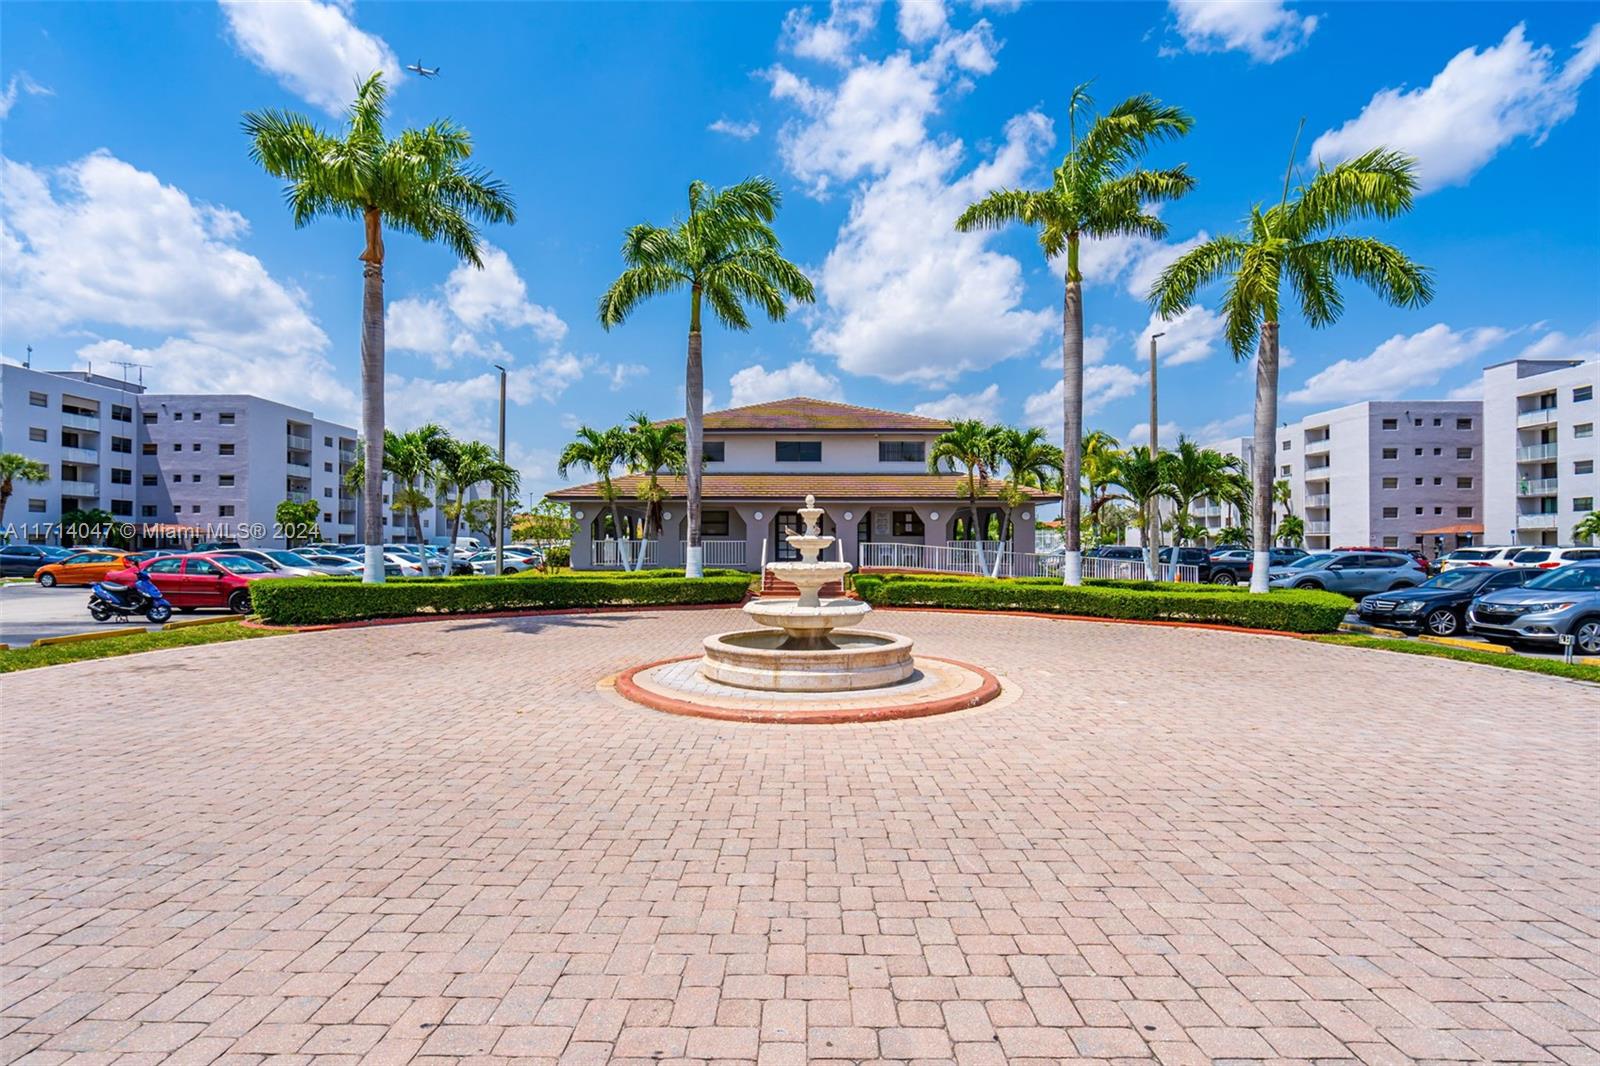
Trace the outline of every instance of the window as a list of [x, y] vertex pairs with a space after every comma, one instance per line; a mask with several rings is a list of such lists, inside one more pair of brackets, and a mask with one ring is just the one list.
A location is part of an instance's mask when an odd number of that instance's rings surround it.
[[28, 501], [28, 511], [34, 513], [41, 513], [46, 511], [46, 502], [44, 499], [30, 498]]
[[1423, 449], [1419, 447], [1414, 448], [1414, 456], [1419, 456], [1419, 457], [1423, 455]]
[[173, 417], [173, 421], [183, 421], [183, 412], [174, 412]]
[[132, 453], [132, 438], [112, 436], [111, 441], [111, 450], [117, 453], [128, 454]]
[[1384, 507], [1382, 510], [1382, 517], [1386, 519], [1391, 519], [1398, 518], [1398, 507]]
[[1414, 486], [1420, 486], [1424, 483], [1424, 479], [1421, 477], [1414, 477]]
[[111, 472], [111, 483], [118, 484], [131, 485], [132, 481], [132, 471], [129, 469], [117, 468], [113, 468]]
[[775, 446], [775, 459], [779, 462], [821, 462], [821, 441], [776, 441]]
[[[200, 510], [200, 504], [193, 504], [191, 507], [191, 513], [199, 514]], [[178, 505], [174, 510], [181, 510], [181, 505]]]
[[1435, 486], [1440, 486], [1442, 483], [1442, 477], [1434, 477], [1431, 483]]
[[228, 504], [224, 504], [218, 506], [218, 515], [221, 517], [230, 517], [234, 515], [235, 510], [234, 505]]
[[1420, 417], [1413, 420], [1414, 427], [1419, 428], [1423, 427], [1423, 421]]
[[48, 397], [45, 393], [29, 391], [29, 402], [31, 406], [48, 407]]
[[235, 482], [235, 475], [229, 474], [223, 474], [219, 476], [219, 485], [225, 487], [232, 487]]
[[702, 450], [704, 461], [708, 463], [719, 463], [725, 461], [726, 446], [724, 441], [703, 441]]
[[1467, 431], [1473, 429], [1473, 419], [1469, 417], [1456, 418], [1455, 426], [1457, 430]]
[[1398, 457], [1398, 448], [1384, 448], [1382, 451], [1382, 458], [1385, 460], [1396, 460]]
[[158, 511], [156, 505], [141, 505], [141, 517], [152, 518], [157, 517]]
[[1282, 440], [1280, 450], [1285, 451], [1292, 450], [1292, 440]]
[[1469, 460], [1473, 458], [1473, 448], [1468, 446], [1456, 448], [1456, 458], [1459, 460]]
[[1291, 474], [1291, 466], [1287, 465], [1280, 466], [1280, 474], [1286, 477]]
[[333, 518], [332, 514], [328, 512], [323, 512], [323, 522], [332, 522]]
[[1392, 535], [1383, 537], [1382, 544], [1383, 547], [1398, 547], [1398, 538]]
[[329, 448], [333, 447], [333, 438], [330, 436], [324, 436], [324, 446]]
[[878, 441], [879, 462], [906, 462], [925, 463], [925, 441]]
[[1572, 402], [1584, 402], [1592, 400], [1593, 396], [1593, 386], [1587, 385], [1573, 388]]
[[324, 462], [324, 468], [325, 472], [333, 472], [333, 464], [330, 462]]
[[325, 487], [323, 491], [325, 498], [332, 498], [333, 494], [333, 489], [330, 487]]
[[158, 485], [158, 476], [154, 474], [145, 474], [141, 476], [141, 485], [149, 487]]
[[1424, 508], [1419, 506], [1414, 509], [1414, 513], [1417, 515], [1422, 515], [1424, 512]]
[[47, 432], [44, 428], [36, 427], [30, 427], [28, 439], [33, 442], [47, 442], [48, 438]]
[[1442, 424], [1442, 419], [1437, 417], [1432, 419], [1432, 427], [1440, 427]]
[[131, 517], [133, 512], [132, 509], [133, 505], [131, 500], [113, 500], [111, 503], [111, 513], [115, 516], [122, 516]]
[[1594, 510], [1594, 498], [1591, 496], [1573, 498], [1573, 510], [1576, 512], [1589, 512]]
[[201, 420], [202, 416], [202, 412], [197, 411], [192, 413], [192, 421], [197, 422]]
[[701, 517], [701, 531], [703, 537], [730, 537], [730, 518], [729, 511], [703, 511]]
[[1472, 506], [1458, 506], [1456, 509], [1456, 517], [1460, 518], [1469, 519], [1473, 517], [1474, 509]]
[[183, 473], [177, 473], [172, 476], [172, 481], [175, 483], [181, 483], [183, 480]]
[[198, 442], [191, 443], [191, 451], [198, 452], [202, 450], [202, 444]]
[[218, 447], [219, 454], [225, 456], [231, 456], [235, 454], [235, 445], [232, 443], [220, 443]]
[[156, 412], [142, 412], [142, 422], [147, 425], [156, 423], [158, 419], [158, 416]]
[[1594, 460], [1578, 460], [1574, 462], [1573, 473], [1581, 475], [1594, 473]]
[[1469, 476], [1458, 476], [1456, 479], [1456, 487], [1459, 489], [1472, 489], [1474, 486], [1474, 479]]
[[1398, 489], [1398, 477], [1386, 477], [1382, 479], [1382, 488], [1387, 489]]
[[1394, 431], [1398, 429], [1398, 418], [1383, 418], [1381, 428], [1386, 431]]
[[191, 575], [210, 576], [217, 576], [220, 572], [216, 565], [208, 560], [200, 559], [191, 559], [187, 561], [186, 573]]
[[195, 483], [199, 483], [203, 480], [203, 476], [199, 473], [191, 474], [191, 481]]
[[111, 417], [113, 421], [118, 421], [127, 423], [131, 423], [132, 419], [132, 411], [131, 407], [113, 404], [111, 407]]
[[1442, 507], [1437, 506], [1433, 508], [1434, 515], [1442, 515], [1443, 511]]
[[218, 422], [222, 425], [231, 425], [235, 424], [235, 413], [226, 411], [218, 413]]
[[141, 447], [141, 454], [149, 456], [153, 456], [157, 454], [158, 450], [157, 444], [153, 442], [144, 442]]
[[1432, 453], [1434, 456], [1438, 456], [1442, 454], [1442, 449], [1439, 447], [1434, 447]]
[[893, 513], [892, 528], [893, 536], [922, 536], [925, 532], [924, 524], [919, 515], [913, 511], [897, 511]]
[[1593, 436], [1594, 427], [1592, 422], [1573, 425], [1573, 434], [1575, 438], [1588, 438]]

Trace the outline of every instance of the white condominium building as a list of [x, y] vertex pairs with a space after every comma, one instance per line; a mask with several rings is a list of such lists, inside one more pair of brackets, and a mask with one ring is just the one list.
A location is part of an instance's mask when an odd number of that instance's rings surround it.
[[1600, 380], [1600, 362], [1592, 360], [1541, 360], [1519, 359], [1487, 367], [1483, 373], [1485, 542], [1513, 544], [1572, 544], [1572, 527], [1594, 508], [1600, 485], [1594, 466], [1599, 455], [1594, 429], [1600, 420], [1600, 404], [1594, 396]]

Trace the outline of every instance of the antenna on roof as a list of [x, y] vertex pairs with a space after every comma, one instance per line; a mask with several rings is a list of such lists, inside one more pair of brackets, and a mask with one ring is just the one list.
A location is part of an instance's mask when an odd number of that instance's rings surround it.
[[33, 350], [31, 344], [26, 347], [26, 356], [23, 364], [24, 368], [31, 368], [31, 355]]
[[125, 392], [128, 382], [128, 373], [129, 369], [138, 368], [138, 383], [142, 388], [142, 370], [148, 365], [130, 361], [112, 361], [114, 365], [120, 365], [123, 369], [123, 376], [122, 383]]

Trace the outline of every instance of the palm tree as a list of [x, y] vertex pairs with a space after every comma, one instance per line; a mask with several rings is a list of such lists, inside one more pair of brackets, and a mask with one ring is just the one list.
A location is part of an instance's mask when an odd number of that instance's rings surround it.
[[1276, 531], [1276, 538], [1279, 543], [1299, 547], [1304, 541], [1304, 522], [1298, 515], [1288, 514], [1278, 524]]
[[501, 461], [497, 451], [482, 441], [450, 442], [437, 466], [437, 486], [455, 497], [446, 502], [443, 509], [445, 518], [451, 522], [449, 538], [450, 550], [454, 548], [464, 519], [481, 509], [471, 506], [478, 501], [468, 499], [469, 492], [481, 485], [486, 485], [502, 499], [515, 499], [520, 490], [520, 475], [516, 469]]
[[1166, 235], [1166, 225], [1146, 208], [1149, 203], [1177, 199], [1195, 184], [1183, 166], [1152, 171], [1135, 168], [1134, 163], [1154, 143], [1184, 135], [1192, 126], [1192, 118], [1180, 109], [1163, 105], [1148, 94], [1131, 97], [1094, 120], [1079, 137], [1079, 112], [1093, 106], [1085, 84], [1072, 92], [1068, 108], [1070, 148], [1046, 190], [999, 189], [967, 208], [955, 223], [962, 233], [1017, 222], [1038, 229], [1038, 243], [1049, 260], [1065, 254], [1063, 326], [1063, 426], [1064, 432], [1063, 533], [1066, 540], [1065, 584], [1081, 584], [1080, 484], [1082, 421], [1083, 343], [1082, 275], [1078, 264], [1082, 240], [1131, 235], [1158, 238]]
[[1171, 464], [1165, 461], [1166, 453], [1153, 457], [1148, 446], [1136, 446], [1120, 453], [1113, 472], [1112, 482], [1123, 490], [1113, 498], [1124, 500], [1131, 504], [1143, 518], [1145, 534], [1142, 538], [1144, 544], [1147, 574], [1153, 579], [1158, 578], [1154, 538], [1150, 532], [1151, 526], [1159, 526], [1159, 500], [1173, 500], [1174, 492], [1168, 476]]
[[1217, 530], [1217, 544], [1236, 544], [1249, 546], [1251, 538], [1250, 530], [1244, 525], [1226, 525]]
[[986, 485], [995, 460], [994, 429], [979, 419], [953, 421], [950, 428], [935, 439], [928, 455], [928, 468], [931, 473], [947, 472], [955, 473], [959, 467], [966, 477], [965, 494], [970, 515], [969, 535], [973, 538], [980, 570], [987, 569], [983, 547], [978, 500], [980, 487]]
[[42, 483], [49, 480], [50, 476], [49, 468], [45, 463], [30, 459], [18, 452], [0, 453], [0, 528], [4, 528], [3, 523], [6, 506], [14, 490], [14, 484], [19, 481], [26, 483]]
[[658, 535], [662, 532], [662, 503], [669, 495], [658, 479], [661, 473], [682, 476], [687, 462], [683, 427], [676, 422], [654, 423], [644, 411], [636, 411], [630, 417], [631, 424], [628, 429], [630, 451], [626, 461], [629, 472], [645, 475], [646, 479], [638, 488], [637, 495], [646, 505], [646, 527]]
[[1292, 502], [1293, 498], [1292, 485], [1288, 480], [1284, 479], [1275, 480], [1272, 487], [1272, 502], [1276, 505], [1281, 505], [1287, 514], [1293, 514]]
[[409, 514], [418, 546], [422, 572], [427, 577], [431, 568], [422, 528], [421, 512], [435, 504], [437, 489], [444, 487], [445, 469], [450, 454], [460, 446], [440, 425], [429, 423], [401, 434], [385, 430], [384, 470], [394, 478], [390, 505], [398, 513]]
[[813, 285], [803, 272], [781, 255], [781, 246], [771, 225], [782, 197], [772, 180], [756, 176], [718, 191], [700, 181], [691, 182], [688, 192], [688, 215], [666, 228], [645, 223], [633, 226], [626, 232], [621, 252], [626, 268], [599, 301], [599, 321], [607, 331], [620, 323], [647, 298], [687, 288], [691, 296], [686, 366], [686, 453], [694, 459], [687, 464], [687, 530], [686, 575], [697, 578], [703, 575], [700, 529], [703, 420], [702, 303], [708, 303], [714, 316], [730, 329], [748, 331], [747, 302], [755, 303], [774, 322], [785, 319], [790, 301], [813, 302]]
[[[996, 426], [991, 434], [994, 469], [1006, 471], [997, 495], [1001, 504], [1000, 538], [1004, 541], [1014, 540], [1011, 524], [1012, 513], [1029, 500], [1028, 487], [1039, 488], [1061, 469], [1061, 450], [1048, 442], [1046, 431], [1035, 426], [1024, 430]], [[990, 577], [998, 577], [1005, 552], [1003, 548], [997, 551]]]
[[1586, 542], [1600, 540], [1600, 512], [1591, 510], [1574, 525], [1572, 532], [1574, 539]]
[[483, 170], [466, 164], [473, 148], [469, 132], [446, 119], [388, 138], [383, 131], [387, 91], [379, 72], [358, 86], [342, 138], [327, 133], [303, 115], [274, 109], [247, 113], [242, 126], [251, 140], [250, 157], [271, 175], [286, 180], [285, 196], [298, 228], [320, 217], [361, 218], [364, 227], [362, 329], [362, 433], [368, 449], [376, 453], [362, 489], [365, 554], [364, 582], [381, 582], [384, 576], [382, 490], [384, 431], [384, 226], [444, 244], [460, 259], [482, 268], [479, 222], [514, 222], [514, 205], [506, 187]]
[[[1222, 499], [1231, 493], [1234, 483], [1232, 479], [1242, 465], [1236, 457], [1200, 447], [1186, 437], [1180, 435], [1178, 447], [1167, 455], [1170, 466], [1169, 479], [1173, 488], [1173, 499], [1177, 509], [1172, 528], [1187, 540], [1199, 539], [1193, 534], [1196, 526], [1191, 520], [1191, 510], [1195, 502], [1202, 499]], [[1205, 534], [1202, 526], [1200, 536]]]
[[1413, 159], [1381, 147], [1330, 168], [1320, 164], [1310, 180], [1291, 193], [1292, 172], [1286, 175], [1281, 203], [1269, 208], [1253, 205], [1247, 235], [1216, 237], [1175, 259], [1153, 286], [1149, 298], [1163, 318], [1172, 318], [1193, 304], [1198, 289], [1215, 280], [1228, 279], [1223, 305], [1227, 337], [1236, 360], [1256, 351], [1256, 385], [1253, 457], [1253, 517], [1255, 556], [1250, 588], [1255, 594], [1268, 591], [1278, 397], [1280, 290], [1286, 275], [1308, 324], [1317, 329], [1336, 321], [1343, 308], [1340, 277], [1362, 282], [1388, 303], [1409, 308], [1427, 303], [1433, 292], [1430, 272], [1384, 241], [1340, 232], [1345, 223], [1365, 218], [1392, 219], [1410, 210], [1417, 185]]
[[1081, 452], [1081, 470], [1087, 491], [1091, 536], [1096, 547], [1103, 542], [1100, 521], [1100, 513], [1109, 500], [1105, 494], [1119, 446], [1118, 439], [1101, 430], [1093, 430], [1084, 436]]
[[627, 462], [632, 447], [628, 432], [620, 427], [599, 430], [581, 425], [575, 440], [567, 445], [558, 460], [558, 474], [565, 479], [570, 469], [577, 467], [589, 470], [599, 478], [599, 495], [609, 508], [613, 536], [618, 539], [619, 561], [624, 571], [634, 570], [628, 532], [622, 525], [617, 506], [617, 491], [612, 480], [612, 472], [615, 467]]

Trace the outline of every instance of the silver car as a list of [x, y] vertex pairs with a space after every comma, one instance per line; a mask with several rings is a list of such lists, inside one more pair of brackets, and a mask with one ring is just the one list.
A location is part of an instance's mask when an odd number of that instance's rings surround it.
[[1495, 643], [1557, 645], [1564, 636], [1572, 636], [1577, 654], [1600, 655], [1600, 562], [1582, 562], [1558, 567], [1528, 581], [1524, 587], [1490, 593], [1473, 600], [1467, 614], [1468, 630]]
[[1401, 553], [1379, 552], [1332, 552], [1320, 558], [1310, 556], [1298, 561], [1299, 565], [1281, 570], [1273, 570], [1268, 579], [1271, 588], [1320, 589], [1356, 597], [1418, 586], [1428, 577], [1412, 556]]

